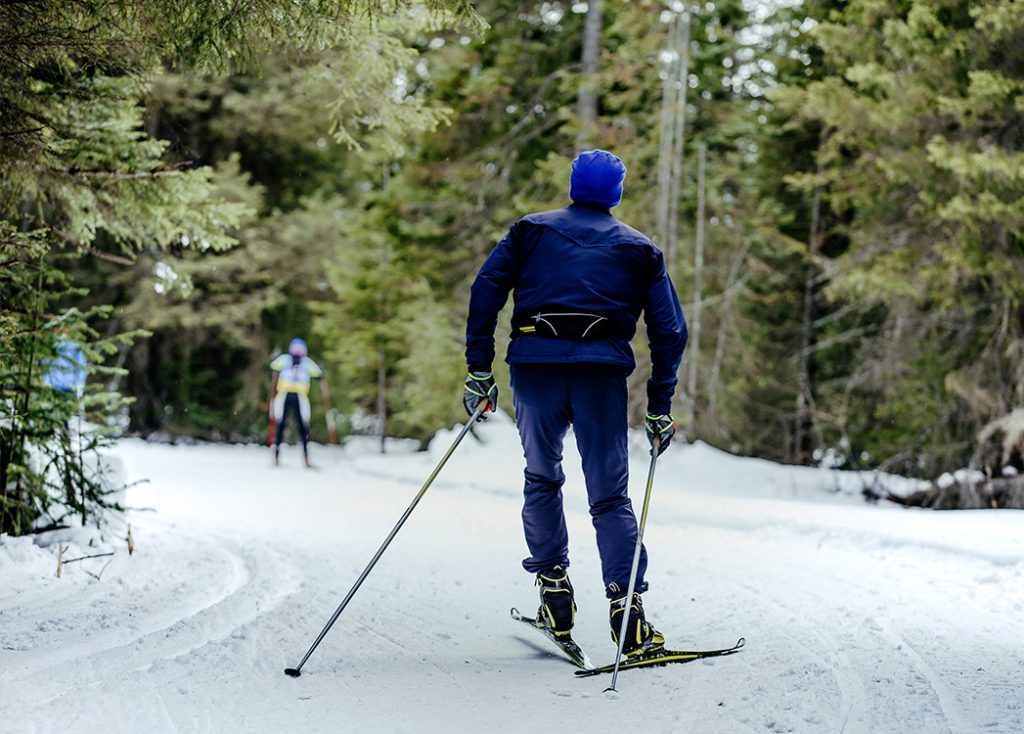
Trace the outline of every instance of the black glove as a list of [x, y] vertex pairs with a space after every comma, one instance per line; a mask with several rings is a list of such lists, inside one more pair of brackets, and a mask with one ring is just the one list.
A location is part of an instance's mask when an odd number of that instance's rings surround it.
[[654, 415], [647, 413], [645, 417], [645, 427], [647, 436], [652, 446], [652, 453], [655, 442], [655, 438], [659, 438], [658, 453], [659, 457], [665, 451], [675, 433], [674, 420], [670, 414]]
[[467, 415], [473, 415], [482, 401], [488, 401], [481, 413], [480, 419], [484, 418], [483, 413], [494, 411], [496, 407], [498, 391], [491, 371], [470, 370], [465, 380], [463, 402]]

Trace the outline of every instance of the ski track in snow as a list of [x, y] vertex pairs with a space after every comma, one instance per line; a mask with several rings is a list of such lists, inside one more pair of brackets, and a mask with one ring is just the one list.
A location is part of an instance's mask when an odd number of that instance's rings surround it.
[[[27, 637], [38, 643], [29, 650], [5, 655], [0, 673], [0, 721], [16, 721], [18, 710], [60, 708], [62, 702], [80, 699], [84, 691], [106, 689], [146, 677], [170, 661], [186, 659], [201, 648], [222, 643], [260, 615], [268, 613], [297, 589], [298, 571], [280, 552], [168, 525], [152, 520], [140, 522], [136, 532], [152, 537], [155, 553], [173, 555], [173, 564], [159, 562], [158, 569], [167, 574], [138, 584], [126, 582], [126, 576], [107, 571], [102, 580], [79, 595], [48, 595], [35, 602], [7, 608], [3, 616], [5, 638]], [[37, 621], [58, 610], [69, 619], [62, 634], [40, 633]], [[96, 607], [104, 609], [84, 635], [73, 625], [76, 617], [87, 618]], [[158, 560], [143, 549], [130, 563], [141, 564]], [[122, 616], [127, 608], [133, 609], [131, 621]], [[39, 722], [39, 731], [47, 730], [48, 722]], [[174, 540], [166, 545], [160, 540], [169, 535]], [[56, 729], [63, 725], [57, 720], [52, 721]]]
[[[429, 453], [378, 456], [358, 441], [341, 451], [320, 447], [321, 472], [300, 470], [293, 449], [280, 469], [268, 468], [266, 451], [253, 447], [167, 447], [126, 440], [117, 450], [132, 480], [149, 475], [153, 483], [130, 491], [129, 504], [158, 510], [131, 515], [139, 551], [116, 558], [98, 582], [70, 565], [63, 579], [22, 579], [16, 597], [0, 591], [0, 734], [51, 732], [516, 732], [555, 731], [737, 734], [772, 732], [844, 734], [1017, 734], [1024, 730], [1024, 644], [1019, 629], [1024, 606], [1024, 512], [935, 513], [864, 507], [855, 497], [828, 496], [832, 475], [796, 473], [694, 447], [673, 447], [659, 469], [646, 540], [651, 556], [647, 612], [674, 647], [719, 647], [747, 637], [741, 654], [684, 665], [621, 673], [618, 694], [603, 694], [608, 677], [576, 680], [570, 663], [507, 617], [510, 605], [532, 614], [537, 592], [518, 564], [525, 551], [519, 524], [521, 457], [511, 426], [494, 419], [480, 431], [487, 443], [468, 442], [453, 459], [296, 680], [283, 676], [283, 668], [297, 663], [402, 512], [451, 437], [441, 434]], [[597, 665], [613, 658], [599, 568], [578, 462], [569, 440], [566, 450], [566, 504], [579, 612], [575, 637]], [[631, 481], [635, 493], [647, 463], [640, 443]]]

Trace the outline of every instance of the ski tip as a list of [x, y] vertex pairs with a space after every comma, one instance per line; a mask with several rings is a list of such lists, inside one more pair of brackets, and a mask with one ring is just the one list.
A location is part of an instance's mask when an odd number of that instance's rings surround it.
[[301, 674], [300, 670], [295, 668], [286, 668], [284, 671], [285, 674], [291, 677], [296, 678], [300, 676]]
[[739, 638], [733, 649], [737, 650], [745, 646], [746, 641], [744, 637], [740, 637], [742, 638]]
[[522, 616], [518, 609], [513, 606], [510, 610], [510, 616], [514, 619], [518, 620], [522, 619]]

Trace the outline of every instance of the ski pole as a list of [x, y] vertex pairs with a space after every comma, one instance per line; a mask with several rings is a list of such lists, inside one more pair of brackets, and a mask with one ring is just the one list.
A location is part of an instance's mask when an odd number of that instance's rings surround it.
[[325, 377], [320, 382], [324, 409], [325, 420], [327, 425], [329, 437], [329, 442], [333, 445], [338, 445], [338, 440], [335, 422], [329, 394], [329, 390]]
[[329, 437], [329, 442], [333, 445], [338, 445], [338, 440], [336, 426], [333, 413], [333, 409], [328, 405], [325, 411], [325, 418], [327, 425]]
[[660, 437], [656, 437], [652, 446], [652, 454], [641, 515], [639, 523], [628, 588], [620, 631], [617, 651], [611, 683], [603, 692], [617, 692], [616, 683], [625, 641], [629, 619], [632, 599], [635, 588], [642, 548], [643, 538], [652, 490], [656, 464], [659, 453]]
[[469, 420], [433, 470], [402, 516], [356, 581], [298, 665], [293, 668], [286, 668], [284, 673], [292, 677], [299, 677], [303, 666], [334, 624], [405, 522], [462, 440], [487, 406], [488, 402], [484, 400], [479, 405]]

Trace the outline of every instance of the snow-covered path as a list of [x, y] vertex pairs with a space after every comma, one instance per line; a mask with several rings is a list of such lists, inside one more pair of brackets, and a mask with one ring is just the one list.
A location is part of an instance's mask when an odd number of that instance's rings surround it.
[[[53, 579], [49, 553], [8, 539], [0, 557], [0, 733], [41, 732], [606, 732], [692, 732], [961, 733], [1024, 732], [1024, 512], [941, 513], [864, 506], [853, 491], [859, 479], [729, 457], [702, 445], [672, 448], [660, 462], [647, 535], [651, 564], [647, 612], [675, 647], [727, 646], [743, 635], [748, 643], [742, 654], [712, 661], [622, 674], [617, 697], [602, 694], [607, 678], [575, 679], [570, 665], [550, 653], [542, 638], [508, 620], [509, 606], [532, 612], [537, 600], [532, 580], [518, 565], [525, 552], [519, 520], [521, 460], [513, 428], [499, 417], [481, 430], [484, 444], [467, 439], [297, 680], [281, 673], [299, 659], [398, 518], [452, 437], [441, 434], [427, 453], [375, 454], [366, 443], [316, 451], [320, 471], [300, 469], [294, 450], [276, 470], [261, 447], [165, 446], [125, 440], [116, 450], [130, 479], [151, 478], [128, 493], [137, 553], [117, 555], [98, 581], [91, 577], [110, 559], [83, 562]], [[575, 637], [597, 662], [612, 658], [597, 557], [575, 450], [568, 442], [566, 499], [579, 612]], [[637, 442], [632, 483], [635, 492], [643, 480], [647, 458]]]

